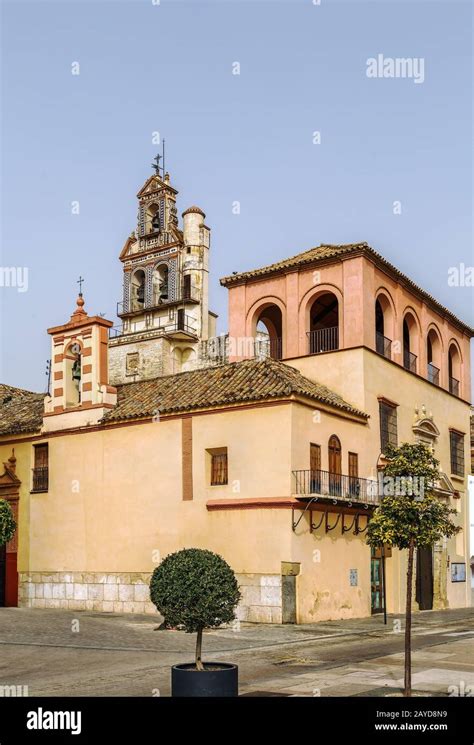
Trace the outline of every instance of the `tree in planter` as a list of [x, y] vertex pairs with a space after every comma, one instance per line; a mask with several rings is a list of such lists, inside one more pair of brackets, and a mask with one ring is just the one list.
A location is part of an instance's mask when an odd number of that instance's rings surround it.
[[384, 470], [384, 492], [380, 504], [369, 523], [367, 533], [367, 542], [372, 547], [379, 547], [385, 544], [401, 549], [408, 549], [405, 633], [405, 659], [404, 696], [411, 696], [411, 627], [414, 549], [430, 547], [443, 537], [451, 537], [462, 529], [454, 525], [450, 516], [457, 512], [437, 498], [432, 490], [439, 477], [439, 462], [424, 444], [414, 444], [404, 443], [399, 447], [388, 446], [385, 453], [388, 462]]
[[8, 501], [4, 499], [0, 499], [0, 547], [7, 543], [12, 539], [16, 529], [16, 524], [11, 507]]
[[201, 659], [202, 637], [204, 628], [215, 628], [234, 619], [234, 611], [240, 597], [237, 581], [231, 568], [220, 556], [207, 550], [191, 548], [181, 550], [167, 556], [154, 571], [150, 583], [150, 598], [165, 619], [167, 625], [173, 627], [182, 626], [187, 633], [197, 633], [195, 661], [196, 669], [200, 671], [205, 670]]

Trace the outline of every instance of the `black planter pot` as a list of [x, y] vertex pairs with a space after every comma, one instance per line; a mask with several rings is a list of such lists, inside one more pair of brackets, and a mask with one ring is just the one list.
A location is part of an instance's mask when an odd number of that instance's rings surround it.
[[214, 662], [204, 664], [204, 671], [196, 671], [194, 663], [181, 664], [173, 666], [171, 672], [171, 696], [176, 697], [238, 697], [238, 665]]

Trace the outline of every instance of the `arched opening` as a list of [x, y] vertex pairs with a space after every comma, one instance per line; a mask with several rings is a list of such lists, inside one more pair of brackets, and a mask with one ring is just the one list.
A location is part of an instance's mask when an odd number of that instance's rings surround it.
[[181, 370], [186, 371], [193, 370], [195, 365], [196, 353], [194, 349], [190, 347], [187, 347], [182, 350], [181, 357]]
[[458, 349], [455, 344], [451, 344], [449, 348], [448, 359], [449, 390], [453, 395], [460, 396], [461, 367], [461, 358]]
[[160, 213], [159, 206], [157, 203], [153, 203], [147, 206], [146, 213], [146, 225], [145, 229], [147, 234], [152, 233], [158, 232], [161, 230]]
[[270, 304], [260, 310], [256, 320], [255, 343], [255, 356], [259, 358], [270, 357], [274, 359], [282, 359], [282, 313], [279, 307], [274, 304]]
[[407, 313], [404, 318], [403, 323], [403, 364], [406, 370], [417, 373], [417, 354], [414, 352], [418, 350], [417, 342], [418, 330], [417, 324], [413, 316], [409, 313]]
[[337, 297], [332, 292], [325, 292], [316, 297], [311, 306], [309, 316], [309, 330], [307, 334], [309, 342], [309, 354], [316, 354], [339, 349], [339, 306]]
[[375, 331], [376, 349], [377, 353], [391, 360], [391, 351], [392, 339], [388, 337], [389, 319], [392, 315], [392, 310], [389, 301], [385, 295], [382, 294], [378, 296], [375, 305]]
[[81, 381], [82, 371], [81, 348], [77, 342], [71, 344], [67, 349], [64, 355], [65, 361], [65, 401], [66, 407], [71, 407], [80, 405], [81, 401]]
[[156, 267], [153, 271], [153, 279], [152, 283], [153, 291], [153, 305], [156, 306], [161, 304], [169, 300], [168, 287], [168, 277], [169, 271], [167, 265], [163, 264]]
[[145, 301], [145, 272], [141, 269], [137, 269], [133, 274], [131, 282], [131, 310], [134, 311], [143, 309]]
[[431, 329], [428, 334], [427, 341], [427, 376], [428, 380], [436, 385], [440, 385], [441, 350], [441, 343], [438, 335], [434, 329]]
[[332, 435], [329, 439], [328, 444], [328, 451], [329, 477], [328, 481], [329, 485], [329, 494], [332, 496], [339, 496], [341, 493], [342, 479], [341, 475], [342, 471], [342, 452], [341, 443], [339, 439], [336, 435]]

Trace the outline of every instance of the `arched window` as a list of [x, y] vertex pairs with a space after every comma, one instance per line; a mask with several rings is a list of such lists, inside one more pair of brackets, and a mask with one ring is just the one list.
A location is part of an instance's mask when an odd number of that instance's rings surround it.
[[131, 282], [131, 310], [134, 311], [143, 309], [145, 301], [145, 272], [141, 269], [137, 269], [133, 274]]
[[81, 381], [82, 371], [81, 348], [79, 343], [72, 343], [67, 349], [64, 355], [66, 364], [65, 375], [65, 389], [66, 407], [78, 406], [81, 402]]
[[392, 309], [389, 301], [385, 295], [380, 294], [377, 299], [375, 305], [375, 333], [376, 349], [377, 353], [391, 360], [391, 351], [392, 339], [388, 337], [389, 330], [388, 325], [389, 316], [392, 321]]
[[428, 332], [427, 343], [427, 376], [428, 380], [436, 385], [440, 385], [441, 350], [441, 345], [440, 338], [433, 328]]
[[331, 292], [324, 292], [318, 295], [311, 305], [309, 317], [309, 331], [307, 331], [307, 335], [309, 343], [309, 354], [316, 354], [339, 349], [339, 306], [337, 297]]
[[453, 395], [460, 396], [461, 376], [461, 358], [457, 346], [452, 343], [449, 348], [448, 357], [449, 390]]
[[255, 356], [259, 358], [270, 357], [274, 359], [282, 359], [282, 313], [279, 307], [274, 304], [269, 304], [260, 310], [256, 319], [255, 344]]

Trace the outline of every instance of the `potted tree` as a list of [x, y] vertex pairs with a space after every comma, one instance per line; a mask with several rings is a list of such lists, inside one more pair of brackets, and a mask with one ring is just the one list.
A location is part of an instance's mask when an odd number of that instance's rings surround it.
[[443, 537], [451, 537], [462, 529], [454, 524], [452, 518], [457, 513], [435, 495], [434, 488], [439, 478], [439, 462], [424, 444], [403, 443], [400, 447], [388, 446], [385, 454], [388, 462], [384, 469], [384, 476], [392, 480], [398, 479], [402, 482], [412, 483], [416, 480], [423, 485], [423, 491], [415, 494], [411, 489], [401, 490], [392, 489], [382, 497], [381, 501], [368, 525], [367, 542], [371, 547], [379, 547], [385, 544], [408, 552], [407, 559], [407, 577], [406, 594], [404, 696], [412, 696], [411, 677], [411, 633], [414, 555], [417, 548], [431, 547]]
[[215, 628], [234, 619], [236, 606], [240, 597], [237, 581], [231, 568], [219, 555], [207, 550], [191, 548], [181, 550], [167, 556], [154, 571], [150, 583], [150, 598], [170, 626], [181, 627], [188, 633], [196, 633], [195, 662], [172, 666], [172, 696], [178, 697], [189, 696], [236, 696], [238, 692], [238, 669], [236, 665], [219, 662], [203, 663], [201, 657], [203, 631], [207, 628]]

